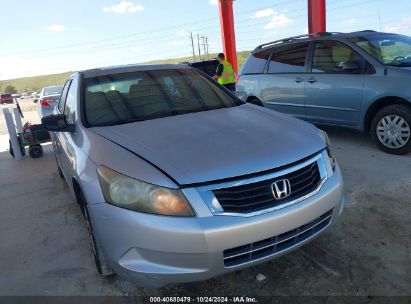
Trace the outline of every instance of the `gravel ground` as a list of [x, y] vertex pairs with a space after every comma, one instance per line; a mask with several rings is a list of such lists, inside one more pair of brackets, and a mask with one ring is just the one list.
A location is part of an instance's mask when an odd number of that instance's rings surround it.
[[[28, 157], [19, 162], [13, 160], [6, 151], [0, 153], [0, 200], [2, 207], [0, 214], [0, 295], [134, 295], [185, 296], [206, 295], [210, 296], [233, 295], [263, 296], [284, 295], [305, 295], [328, 296], [337, 295], [378, 296], [411, 295], [411, 226], [410, 222], [411, 206], [411, 156], [394, 156], [379, 152], [366, 137], [350, 131], [328, 128], [328, 132], [333, 143], [333, 149], [342, 169], [345, 182], [346, 207], [339, 221], [316, 240], [296, 251], [267, 263], [198, 283], [171, 286], [159, 289], [138, 288], [117, 277], [108, 280], [100, 277], [94, 268], [86, 228], [79, 209], [64, 183], [58, 176], [50, 145], [45, 146], [45, 156], [34, 161]], [[261, 273], [266, 277], [264, 281], [257, 281], [256, 276]]]

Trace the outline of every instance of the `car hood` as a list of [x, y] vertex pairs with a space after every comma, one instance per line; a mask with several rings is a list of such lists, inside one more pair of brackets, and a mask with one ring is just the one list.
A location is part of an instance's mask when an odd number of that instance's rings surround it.
[[246, 104], [238, 107], [207, 111], [114, 126], [100, 127], [94, 127], [90, 130], [138, 155], [147, 160], [165, 172], [181, 185], [206, 182], [235, 177], [267, 170], [286, 165], [298, 161], [319, 151], [325, 147], [324, 139], [318, 130], [312, 125], [277, 112], [253, 105]]

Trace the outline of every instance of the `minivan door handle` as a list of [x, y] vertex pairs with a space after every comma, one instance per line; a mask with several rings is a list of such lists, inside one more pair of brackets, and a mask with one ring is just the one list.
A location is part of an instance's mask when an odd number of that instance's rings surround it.
[[317, 81], [314, 77], [310, 77], [312, 78], [307, 79], [307, 82], [312, 83], [318, 82]]
[[304, 81], [304, 79], [300, 77], [297, 77], [295, 80], [296, 83], [300, 83]]

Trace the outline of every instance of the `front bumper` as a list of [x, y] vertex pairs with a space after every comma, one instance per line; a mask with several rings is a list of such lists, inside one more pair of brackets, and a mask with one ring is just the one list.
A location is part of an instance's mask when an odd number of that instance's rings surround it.
[[[297, 248], [310, 241], [331, 225], [341, 213], [344, 205], [343, 194], [343, 184], [340, 170], [337, 164], [334, 174], [326, 180], [320, 191], [311, 197], [297, 204], [275, 211], [251, 217], [243, 217], [219, 215], [214, 215], [191, 218], [180, 218], [160, 216], [139, 213], [106, 204], [89, 205], [89, 210], [95, 232], [102, 244], [107, 258], [113, 268], [117, 273], [141, 286], [161, 286], [174, 283], [180, 283], [204, 280], [228, 272], [237, 270], [270, 260]], [[331, 210], [332, 214], [330, 223], [322, 230], [301, 242], [285, 250], [260, 259], [233, 267], [228, 267], [224, 265], [223, 251], [277, 236], [309, 223]]]

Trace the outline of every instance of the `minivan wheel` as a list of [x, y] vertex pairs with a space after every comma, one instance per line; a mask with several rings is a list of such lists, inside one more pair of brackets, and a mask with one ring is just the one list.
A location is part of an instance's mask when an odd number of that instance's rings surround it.
[[373, 119], [371, 126], [371, 136], [380, 149], [388, 153], [400, 155], [411, 151], [411, 109], [404, 105], [391, 105], [380, 110]]
[[84, 195], [81, 190], [77, 190], [76, 197], [80, 200], [79, 203], [81, 208], [87, 225], [91, 246], [92, 251], [95, 263], [97, 270], [101, 275], [106, 277], [114, 275], [115, 273], [111, 267], [109, 266], [102, 247], [100, 243], [94, 234], [91, 222], [89, 215], [86, 201]]

